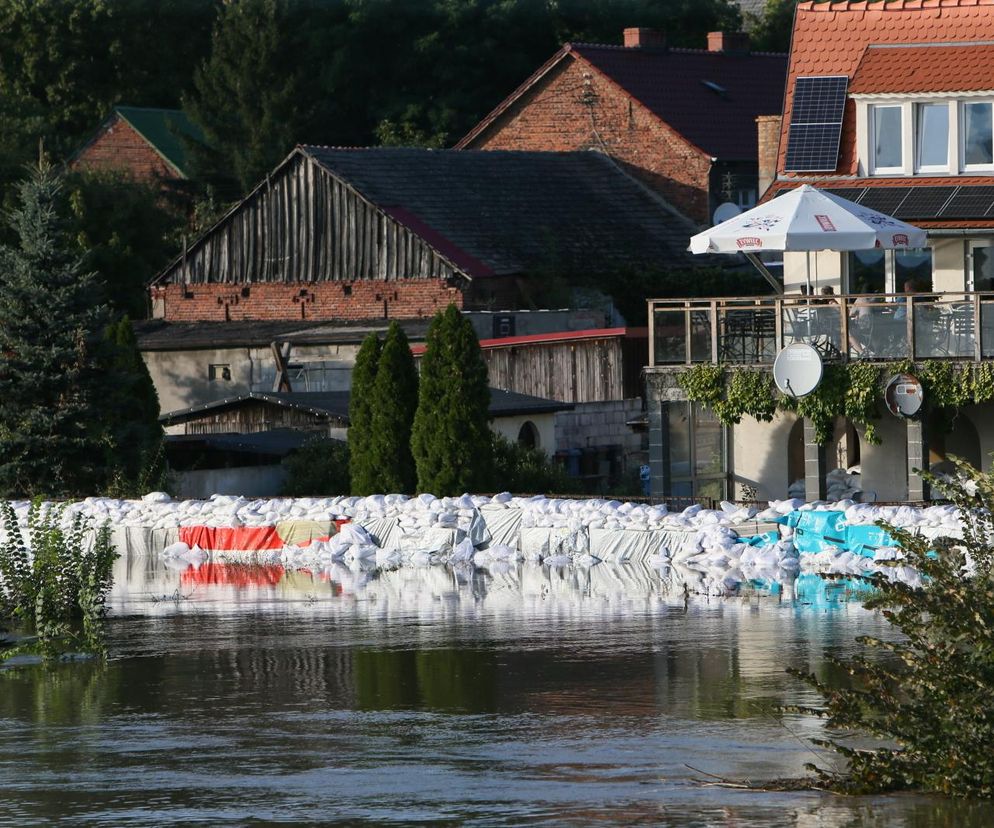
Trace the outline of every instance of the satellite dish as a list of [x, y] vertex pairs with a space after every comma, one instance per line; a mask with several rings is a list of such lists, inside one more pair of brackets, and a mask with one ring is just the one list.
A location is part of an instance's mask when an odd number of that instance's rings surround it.
[[908, 374], [900, 374], [892, 376], [886, 386], [884, 395], [885, 403], [889, 411], [896, 416], [907, 418], [914, 417], [922, 407], [923, 401], [923, 391], [921, 383], [915, 376]]
[[742, 210], [739, 206], [731, 202], [725, 202], [717, 207], [713, 215], [714, 224], [716, 225], [728, 220], [740, 214]]
[[815, 390], [821, 382], [823, 371], [821, 355], [813, 346], [803, 343], [794, 343], [782, 349], [776, 357], [773, 368], [774, 381], [781, 392], [793, 398], [800, 398], [806, 396]]

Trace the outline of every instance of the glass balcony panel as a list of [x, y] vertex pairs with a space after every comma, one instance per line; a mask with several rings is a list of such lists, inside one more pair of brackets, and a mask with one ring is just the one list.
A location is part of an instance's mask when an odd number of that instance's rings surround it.
[[886, 301], [878, 297], [855, 297], [849, 301], [849, 354], [854, 358], [889, 359], [902, 359], [909, 356], [909, 346], [907, 332], [906, 304], [900, 301]]
[[957, 358], [972, 359], [974, 355], [975, 332], [974, 327], [973, 304], [968, 301], [959, 300], [951, 301], [926, 301], [920, 300], [915, 302], [915, 349], [917, 358]]
[[653, 316], [654, 348], [654, 364], [686, 363], [686, 314], [684, 310], [654, 309]]
[[994, 357], [994, 297], [985, 297], [981, 303], [981, 333], [982, 355], [985, 359]]
[[711, 312], [709, 308], [691, 310], [690, 315], [691, 362], [710, 362], [712, 357], [711, 346]]
[[727, 306], [719, 308], [719, 361], [723, 363], [733, 363], [752, 364], [772, 362], [776, 354], [775, 340], [776, 324], [776, 310], [771, 307], [759, 307], [751, 305]]
[[841, 321], [842, 309], [838, 299], [805, 299], [785, 302], [783, 306], [783, 326], [784, 346], [798, 342], [812, 345], [822, 353], [823, 358], [839, 358], [842, 352]]

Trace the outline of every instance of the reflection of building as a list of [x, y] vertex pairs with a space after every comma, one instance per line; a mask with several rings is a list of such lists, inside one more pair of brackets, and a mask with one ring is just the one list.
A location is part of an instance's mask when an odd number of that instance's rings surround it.
[[[776, 173], [766, 199], [806, 182], [928, 230], [928, 246], [921, 250], [784, 253], [784, 297], [653, 304], [651, 331], [650, 414], [654, 491], [669, 494], [784, 496], [792, 482], [813, 499], [824, 493], [824, 474], [834, 468], [861, 465], [861, 490], [880, 499], [918, 499], [928, 494], [915, 468], [942, 467], [949, 452], [987, 468], [994, 441], [990, 404], [965, 406], [949, 433], [932, 412], [920, 423], [883, 414], [876, 426], [882, 443], [869, 445], [862, 430], [840, 419], [828, 446], [815, 445], [812, 424], [785, 413], [764, 424], [747, 417], [735, 427], [723, 428], [707, 410], [689, 404], [674, 379], [681, 367], [699, 362], [768, 368], [779, 349], [796, 340], [814, 345], [830, 361], [872, 360], [884, 370], [904, 360], [976, 364], [994, 357], [994, 295], [981, 293], [994, 290], [994, 27], [994, 6], [952, 0], [940, 9], [904, 3], [799, 4], [795, 19], [779, 145], [763, 139], [771, 125], [761, 118], [760, 141], [766, 155], [759, 163]], [[838, 298], [828, 303], [800, 296], [809, 279], [814, 290], [831, 287]]]

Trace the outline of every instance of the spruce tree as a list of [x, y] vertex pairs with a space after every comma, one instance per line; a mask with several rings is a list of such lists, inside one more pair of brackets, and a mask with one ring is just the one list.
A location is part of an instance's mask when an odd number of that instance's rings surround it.
[[455, 495], [468, 491], [481, 491], [492, 487], [492, 444], [488, 421], [490, 398], [487, 370], [472, 323], [451, 305], [435, 317], [428, 331], [426, 352], [422, 360], [418, 406], [412, 431], [412, 450], [416, 465], [419, 490], [440, 496]]
[[162, 485], [165, 469], [163, 458], [163, 431], [158, 419], [160, 408], [158, 396], [151, 377], [141, 356], [130, 319], [126, 316], [106, 329], [104, 340], [104, 363], [106, 367], [107, 388], [101, 406], [106, 413], [104, 419], [112, 437], [109, 447], [108, 466], [114, 469], [115, 494], [119, 496], [137, 496]]
[[398, 323], [392, 322], [389, 327], [380, 356], [371, 400], [372, 430], [370, 441], [370, 460], [373, 470], [377, 489], [384, 493], [414, 493], [417, 481], [414, 461], [411, 451], [411, 430], [418, 403], [418, 375], [407, 337]]
[[18, 205], [10, 215], [10, 224], [18, 241], [12, 246], [0, 246], [0, 493], [3, 497], [48, 494], [56, 497], [97, 493], [109, 477], [106, 448], [112, 442], [99, 408], [105, 387], [100, 364], [100, 340], [109, 319], [96, 275], [84, 269], [82, 258], [68, 230], [60, 179], [44, 160], [18, 188]]
[[381, 350], [381, 343], [377, 333], [370, 333], [363, 342], [358, 352], [353, 370], [350, 396], [348, 441], [352, 495], [367, 495], [377, 493], [376, 473], [371, 454], [371, 441], [373, 432], [372, 413], [372, 402]]

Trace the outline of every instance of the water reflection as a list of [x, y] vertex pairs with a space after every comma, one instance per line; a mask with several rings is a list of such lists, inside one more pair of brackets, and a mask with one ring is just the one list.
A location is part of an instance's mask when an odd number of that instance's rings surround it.
[[884, 622], [858, 605], [753, 595], [731, 599], [688, 598], [673, 576], [636, 565], [557, 570], [526, 565], [483, 570], [436, 567], [374, 570], [289, 571], [273, 564], [234, 569], [216, 563], [174, 570], [149, 559], [120, 560], [109, 635], [110, 662], [0, 672], [0, 783], [5, 793], [0, 825], [62, 820], [92, 824], [243, 823], [247, 820], [404, 823], [431, 821], [486, 825], [622, 823], [842, 828], [849, 825], [965, 826], [986, 824], [973, 805], [907, 797], [844, 800], [813, 794], [765, 794], [699, 786], [687, 764], [723, 776], [760, 779], [796, 775], [813, 756], [806, 738], [817, 731], [817, 721], [775, 713], [780, 703], [815, 701], [783, 669], [795, 665], [836, 681], [824, 653], [847, 653], [857, 633], [882, 634]]

